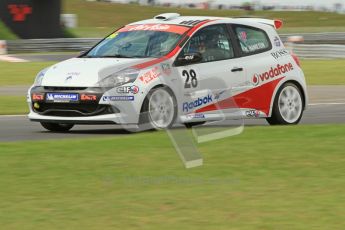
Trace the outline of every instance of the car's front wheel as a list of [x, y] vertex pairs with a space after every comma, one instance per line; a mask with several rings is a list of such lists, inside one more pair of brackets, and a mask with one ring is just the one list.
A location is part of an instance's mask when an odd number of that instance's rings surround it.
[[141, 117], [140, 122], [141, 124], [145, 123], [149, 123], [150, 126], [155, 129], [163, 129], [170, 128], [174, 124], [177, 114], [176, 102], [175, 98], [172, 93], [168, 88], [163, 87], [159, 88], [154, 88], [147, 96], [144, 102], [143, 109], [141, 113]]
[[282, 124], [280, 125], [291, 124], [298, 124], [302, 117], [303, 113], [304, 105], [301, 92], [299, 88], [295, 84], [291, 83], [286, 83], [278, 90], [277, 95], [274, 101], [272, 113], [271, 117], [267, 118], [268, 123], [272, 125], [277, 125]]
[[41, 125], [46, 129], [50, 131], [57, 132], [66, 132], [70, 130], [74, 125], [72, 124], [63, 124], [55, 123], [41, 122]]

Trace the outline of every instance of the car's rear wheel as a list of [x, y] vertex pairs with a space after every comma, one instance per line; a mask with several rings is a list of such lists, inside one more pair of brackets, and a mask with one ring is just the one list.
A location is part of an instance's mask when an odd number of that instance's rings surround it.
[[272, 113], [271, 117], [267, 118], [268, 123], [272, 125], [298, 124], [301, 119], [303, 114], [304, 104], [301, 91], [295, 84], [291, 83], [286, 83], [278, 90], [277, 95], [274, 101]]
[[75, 124], [67, 124], [53, 123], [45, 122], [41, 122], [41, 125], [46, 129], [50, 131], [57, 132], [66, 132], [70, 130], [74, 125]]
[[175, 98], [172, 93], [170, 89], [163, 87], [159, 87], [161, 88], [156, 88], [150, 91], [146, 98], [144, 102], [142, 111], [140, 116], [140, 125], [145, 125], [149, 124], [150, 127], [156, 129], [163, 129], [170, 128], [174, 123], [177, 115], [176, 102]]

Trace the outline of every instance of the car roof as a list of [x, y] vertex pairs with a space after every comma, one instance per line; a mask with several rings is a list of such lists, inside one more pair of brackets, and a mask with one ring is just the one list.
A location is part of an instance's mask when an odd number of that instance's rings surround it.
[[[179, 25], [188, 26], [192, 27], [204, 21], [209, 20], [214, 23], [215, 20], [220, 23], [224, 23], [245, 24], [250, 25], [258, 27], [263, 27], [267, 26], [272, 27], [276, 27], [277, 20], [273, 20], [260, 18], [242, 17], [235, 18], [227, 17], [223, 17], [201, 16], [181, 16], [176, 13], [167, 13], [158, 15], [151, 19], [144, 20], [131, 23], [128, 25], [157, 24], [166, 24]], [[281, 20], [279, 28], [280, 28], [282, 24]]]
[[153, 18], [132, 23], [129, 25], [144, 24], [158, 24], [156, 23], [163, 24], [176, 24], [174, 25], [184, 24], [184, 22], [199, 21], [211, 20], [220, 19], [227, 19], [225, 18], [214, 17], [200, 16], [182, 16], [178, 17], [166, 20], [158, 19]]

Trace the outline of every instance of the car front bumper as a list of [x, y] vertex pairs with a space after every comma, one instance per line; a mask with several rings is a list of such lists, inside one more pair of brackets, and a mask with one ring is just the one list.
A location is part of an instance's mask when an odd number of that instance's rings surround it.
[[[137, 106], [139, 104], [134, 101], [110, 101], [104, 100], [105, 95], [114, 95], [113, 89], [99, 88], [87, 88], [77, 87], [73, 88], [51, 87], [32, 87], [28, 93], [28, 100], [27, 100], [30, 111], [28, 117], [31, 121], [42, 122], [60, 123], [83, 124], [138, 124], [138, 117]], [[47, 95], [52, 93], [63, 94], [74, 94], [78, 95], [79, 100], [75, 101], [58, 102], [50, 101], [48, 100]], [[82, 95], [87, 96], [93, 100], [82, 100]], [[41, 95], [41, 99], [34, 98], [33, 94], [37, 95]]]

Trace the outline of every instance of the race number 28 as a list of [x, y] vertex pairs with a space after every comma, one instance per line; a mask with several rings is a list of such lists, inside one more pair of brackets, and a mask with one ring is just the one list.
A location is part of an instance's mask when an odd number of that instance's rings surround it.
[[186, 70], [185, 69], [182, 73], [182, 75], [187, 78], [186, 79], [185, 83], [184, 88], [193, 88], [197, 87], [198, 83], [197, 76], [196, 77], [196, 73], [192, 68], [189, 72]]

